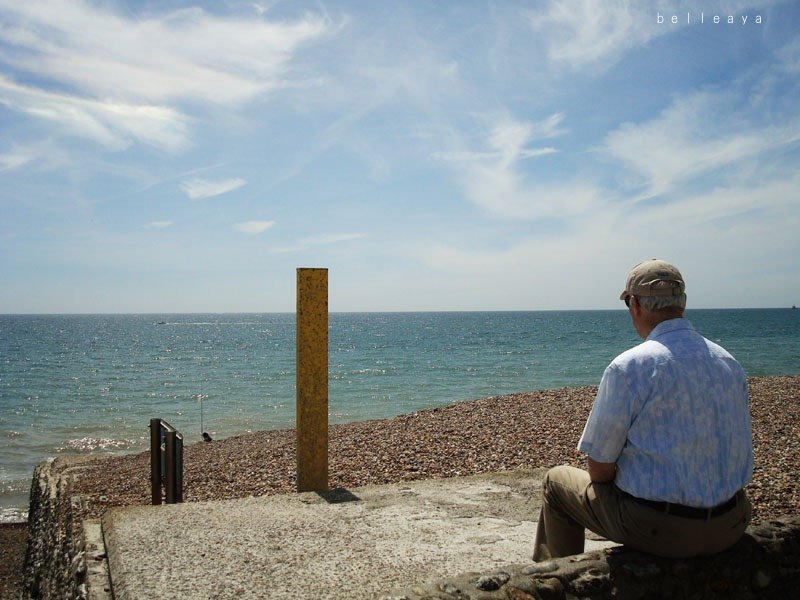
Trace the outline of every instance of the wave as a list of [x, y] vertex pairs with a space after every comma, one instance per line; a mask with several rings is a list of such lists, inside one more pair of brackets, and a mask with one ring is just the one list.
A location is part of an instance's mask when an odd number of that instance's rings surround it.
[[262, 325], [264, 324], [256, 321], [232, 322], [214, 322], [210, 321], [202, 322], [182, 322], [178, 321], [174, 322], [167, 321], [163, 322], [158, 322], [159, 325], [178, 326], [210, 326], [231, 325], [235, 326], [248, 325]]
[[55, 448], [56, 452], [85, 452], [87, 453], [99, 450], [127, 450], [135, 448], [142, 444], [137, 440], [105, 438], [84, 437], [75, 439], [68, 440], [62, 445]]
[[28, 518], [28, 511], [29, 510], [17, 507], [0, 507], [0, 524], [5, 524], [22, 523], [27, 522]]

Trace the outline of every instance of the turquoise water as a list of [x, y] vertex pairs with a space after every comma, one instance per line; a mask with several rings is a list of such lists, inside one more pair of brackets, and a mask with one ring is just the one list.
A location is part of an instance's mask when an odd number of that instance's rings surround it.
[[[26, 506], [32, 468], [40, 461], [63, 452], [136, 451], [147, 448], [149, 418], [162, 417], [182, 432], [188, 443], [199, 440], [203, 429], [220, 438], [250, 431], [293, 427], [295, 394], [295, 316], [291, 314], [0, 316], [0, 508], [3, 520], [18, 518]], [[620, 352], [638, 342], [626, 311], [589, 311], [452, 313], [346, 313], [329, 315], [330, 423], [382, 418], [457, 401], [513, 392], [597, 383], [607, 363]], [[800, 374], [800, 309], [688, 310], [687, 316], [701, 333], [728, 348], [740, 361], [749, 375]]]

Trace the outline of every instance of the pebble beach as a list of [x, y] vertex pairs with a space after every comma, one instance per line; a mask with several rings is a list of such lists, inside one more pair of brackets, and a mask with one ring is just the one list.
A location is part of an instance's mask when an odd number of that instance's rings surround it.
[[[337, 425], [329, 429], [329, 484], [331, 488], [354, 488], [359, 486], [568, 464], [585, 468], [585, 459], [575, 448], [597, 390], [592, 386], [539, 391], [484, 398], [380, 420]], [[295, 430], [289, 429], [253, 433], [210, 442], [187, 443], [184, 456], [184, 501], [195, 502], [295, 492]], [[753, 503], [753, 522], [800, 512], [800, 483], [797, 476], [800, 463], [800, 376], [750, 377], [749, 381], [755, 457], [755, 475], [746, 490]], [[108, 507], [150, 504], [149, 452], [131, 455], [102, 457], [75, 482], [72, 492], [90, 500], [84, 504], [84, 518], [99, 517]], [[24, 544], [19, 542], [18, 555], [24, 553]], [[7, 555], [14, 550], [6, 546], [3, 553]]]
[[[388, 419], [337, 425], [330, 428], [329, 455], [329, 487], [353, 488], [366, 485], [474, 474], [522, 468], [548, 467], [564, 464], [585, 467], [585, 458], [575, 449], [597, 388], [588, 386], [489, 397], [421, 411]], [[295, 430], [260, 431], [208, 443], [201, 442], [185, 446], [184, 501], [193, 502], [295, 492]], [[749, 378], [756, 464], [753, 481], [747, 488], [754, 508], [753, 521], [800, 511], [800, 483], [797, 476], [800, 463], [800, 375]], [[92, 498], [87, 516], [99, 516], [108, 506], [150, 503], [149, 453], [108, 458], [77, 482], [75, 492]]]

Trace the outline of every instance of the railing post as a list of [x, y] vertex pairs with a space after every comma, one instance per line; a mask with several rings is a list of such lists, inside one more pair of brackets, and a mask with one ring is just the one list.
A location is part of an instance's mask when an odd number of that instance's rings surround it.
[[298, 268], [297, 273], [296, 375], [297, 487], [299, 491], [328, 491], [328, 270], [319, 268]]
[[160, 505], [162, 501], [162, 482], [161, 459], [161, 419], [155, 418], [150, 420], [150, 442], [151, 464], [151, 499], [153, 505]]
[[175, 496], [176, 502], [180, 503], [183, 502], [183, 435], [178, 432], [176, 436], [175, 459], [175, 463], [176, 473], [175, 478], [176, 492]]
[[176, 503], [176, 466], [175, 462], [176, 450], [176, 432], [173, 430], [167, 430], [165, 434], [165, 454], [166, 458], [165, 465], [165, 496], [167, 505]]
[[[183, 436], [170, 425], [161, 419], [155, 418], [150, 420], [151, 452], [151, 494], [152, 504], [157, 505], [162, 504], [162, 499], [169, 504], [183, 501]], [[165, 490], [162, 498], [162, 485]]]

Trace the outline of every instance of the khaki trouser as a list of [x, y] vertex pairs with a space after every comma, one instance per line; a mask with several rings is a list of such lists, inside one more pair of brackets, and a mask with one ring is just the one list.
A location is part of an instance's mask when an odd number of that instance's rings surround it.
[[743, 491], [737, 492], [737, 505], [724, 514], [708, 519], [695, 519], [666, 514], [650, 507], [639, 504], [612, 484], [592, 484], [587, 472], [573, 467], [561, 466], [550, 470], [543, 480], [543, 503], [538, 524], [533, 560], [537, 561], [582, 553], [584, 548], [584, 528], [588, 529], [610, 540], [650, 554], [668, 557], [686, 557], [716, 553], [733, 545], [742, 535], [750, 520], [750, 504]]

